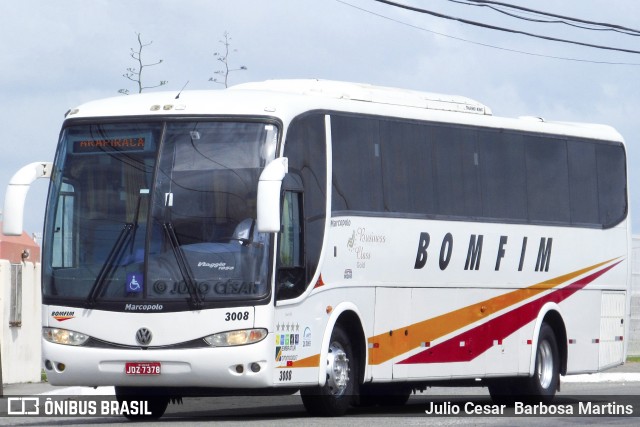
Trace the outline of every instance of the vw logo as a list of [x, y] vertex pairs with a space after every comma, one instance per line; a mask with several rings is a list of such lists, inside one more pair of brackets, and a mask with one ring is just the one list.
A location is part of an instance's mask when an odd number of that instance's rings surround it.
[[150, 330], [144, 327], [139, 329], [136, 333], [136, 339], [137, 343], [143, 346], [148, 346], [152, 339], [152, 334]]

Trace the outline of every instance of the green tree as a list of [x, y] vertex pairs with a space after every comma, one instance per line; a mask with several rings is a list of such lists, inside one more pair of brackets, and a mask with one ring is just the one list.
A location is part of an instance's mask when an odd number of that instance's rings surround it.
[[[152, 63], [144, 63], [142, 57], [144, 48], [151, 45], [153, 42], [144, 43], [142, 40], [141, 34], [136, 32], [138, 44], [137, 50], [131, 49], [130, 55], [137, 63], [137, 67], [133, 67], [127, 68], [127, 72], [122, 76], [137, 84], [138, 93], [142, 93], [142, 90], [156, 88], [167, 84], [169, 81], [161, 81], [157, 84], [152, 86], [144, 86], [142, 77], [144, 68], [161, 64], [164, 61], [161, 59]], [[131, 92], [127, 89], [120, 89], [118, 92], [127, 95]]]

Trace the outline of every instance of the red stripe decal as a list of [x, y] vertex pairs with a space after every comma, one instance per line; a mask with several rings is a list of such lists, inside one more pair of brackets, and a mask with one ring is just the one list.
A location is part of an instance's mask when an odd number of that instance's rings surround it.
[[[399, 364], [438, 363], [463, 362], [471, 361], [492, 347], [493, 341], [497, 336], [501, 341], [535, 319], [543, 305], [549, 302], [560, 303], [620, 263], [620, 261], [614, 264], [546, 295], [508, 312], [470, 330], [453, 337], [424, 351], [418, 353], [398, 363]], [[459, 346], [462, 341], [466, 342], [466, 346]]]

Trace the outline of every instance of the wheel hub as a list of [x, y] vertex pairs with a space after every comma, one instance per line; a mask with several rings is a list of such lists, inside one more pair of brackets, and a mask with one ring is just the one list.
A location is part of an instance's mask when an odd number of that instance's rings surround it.
[[327, 371], [327, 384], [332, 395], [336, 396], [343, 394], [347, 387], [349, 380], [349, 374], [350, 370], [349, 365], [349, 359], [340, 344], [336, 343], [332, 343], [329, 349], [327, 360], [326, 373]]
[[549, 342], [545, 340], [541, 344], [539, 349], [538, 358], [538, 367], [537, 367], [539, 378], [539, 382], [541, 387], [545, 389], [549, 388], [551, 384], [553, 377], [554, 369], [553, 356], [551, 348]]

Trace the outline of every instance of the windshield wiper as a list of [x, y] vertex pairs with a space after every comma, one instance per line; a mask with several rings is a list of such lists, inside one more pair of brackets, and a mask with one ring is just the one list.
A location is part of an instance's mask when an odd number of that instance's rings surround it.
[[99, 296], [106, 281], [106, 280], [111, 274], [115, 266], [115, 262], [121, 253], [123, 248], [125, 245], [132, 230], [136, 226], [132, 223], [126, 223], [123, 227], [108, 255], [108, 256], [99, 273], [91, 289], [87, 299], [89, 306], [95, 305], [97, 297]]
[[190, 272], [188, 264], [184, 256], [182, 251], [174, 229], [171, 223], [168, 222], [163, 224], [163, 228], [167, 236], [179, 269], [187, 288], [190, 297], [189, 302], [192, 308], [199, 309], [202, 307], [202, 300], [199, 295], [197, 287]]
[[[123, 227], [105, 261], [89, 293], [87, 300], [89, 306], [94, 306], [107, 280], [111, 276], [117, 260], [120, 256], [128, 241], [131, 240], [131, 251], [133, 254], [136, 233], [143, 195], [147, 195], [149, 193], [143, 193], [141, 189], [140, 195], [138, 196], [135, 213], [135, 218], [133, 223], [126, 223]], [[133, 230], [133, 235], [129, 238]]]

